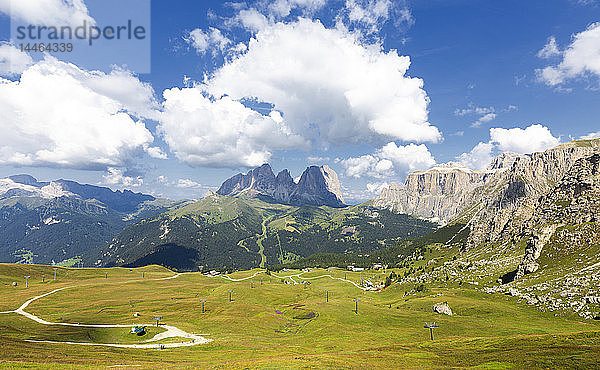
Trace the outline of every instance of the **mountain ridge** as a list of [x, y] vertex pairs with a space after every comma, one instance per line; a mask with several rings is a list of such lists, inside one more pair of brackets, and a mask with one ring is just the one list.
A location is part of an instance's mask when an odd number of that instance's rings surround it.
[[108, 188], [92, 185], [87, 185], [68, 180], [40, 181], [29, 175], [22, 174], [0, 179], [0, 262], [16, 262], [57, 263], [77, 260], [89, 251], [106, 244], [127, 225], [140, 219], [160, 213], [179, 203], [156, 198], [150, 195], [128, 191], [114, 191]]
[[294, 180], [287, 169], [280, 171], [276, 177], [269, 163], [253, 169], [245, 174], [241, 173], [235, 175], [224, 181], [216, 193], [225, 196], [236, 196], [244, 192], [248, 192], [252, 195], [272, 198], [275, 202], [299, 206], [305, 205], [341, 207], [345, 206], [337, 173], [326, 165], [320, 166], [309, 166], [301, 175], [297, 184]]

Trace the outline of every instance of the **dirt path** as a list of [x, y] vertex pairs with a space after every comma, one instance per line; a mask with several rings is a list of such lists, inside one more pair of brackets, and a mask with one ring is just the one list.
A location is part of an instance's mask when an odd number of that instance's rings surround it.
[[[176, 327], [168, 325], [161, 325], [160, 327], [166, 329], [165, 331], [155, 335], [154, 337], [146, 341], [146, 344], [125, 344], [103, 343], [76, 342], [60, 341], [36, 340], [25, 340], [29, 342], [78, 345], [97, 346], [103, 346], [123, 348], [150, 349], [168, 348], [185, 347], [208, 343], [210, 340], [195, 334], [188, 333]], [[0, 312], [0, 314], [6, 314], [13, 313], [21, 315], [38, 323], [44, 325], [55, 325], [77, 327], [106, 328], [129, 328], [133, 325], [113, 324], [84, 324], [64, 323], [50, 322], [45, 320], [25, 311], [25, 310], [32, 302], [66, 289], [75, 288], [72, 286], [57, 289], [30, 299], [21, 305], [18, 309], [11, 311]], [[181, 343], [168, 343], [162, 344], [149, 342], [156, 342], [168, 338], [184, 338], [189, 340]], [[166, 278], [154, 279], [157, 280], [167, 280], [174, 279], [182, 274], [178, 274]], [[140, 326], [151, 326], [154, 324], [136, 324]]]
[[[271, 273], [272, 276], [279, 279], [284, 279], [288, 278], [294, 282], [294, 283], [299, 284], [293, 278], [295, 277], [304, 280], [312, 280], [321, 278], [326, 277], [336, 280], [347, 282], [352, 284], [356, 287], [364, 291], [371, 291], [371, 289], [362, 287], [353, 281], [341, 278], [335, 277], [331, 275], [327, 274], [314, 277], [302, 277], [304, 272], [296, 274], [287, 276], [279, 276], [273, 273]], [[265, 273], [265, 271], [259, 271], [248, 277], [237, 279], [233, 279], [226, 275], [218, 275], [222, 278], [230, 281], [237, 282], [246, 280], [251, 279], [255, 277], [261, 273]]]
[[217, 276], [230, 281], [237, 282], [242, 281], [254, 278], [256, 276], [261, 273], [265, 273], [263, 271], [260, 271], [256, 272], [252, 275], [248, 277], [238, 279], [234, 279], [230, 277], [227, 275], [219, 275]]

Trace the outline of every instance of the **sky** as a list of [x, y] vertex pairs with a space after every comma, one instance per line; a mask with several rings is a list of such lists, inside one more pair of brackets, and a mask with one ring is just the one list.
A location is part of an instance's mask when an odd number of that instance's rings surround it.
[[[209, 190], [216, 190], [226, 178], [268, 162], [276, 172], [286, 168], [297, 178], [308, 165], [328, 165], [338, 173], [346, 201], [351, 205], [377, 196], [386, 184], [403, 182], [408, 173], [451, 161], [476, 170], [485, 168], [494, 156], [507, 151], [524, 154], [543, 150], [574, 139], [600, 137], [600, 0], [491, 1], [433, 0], [289, 0], [234, 2], [182, 0], [0, 0], [0, 177], [26, 172], [44, 181], [62, 178], [175, 199], [201, 197]], [[110, 25], [124, 24], [128, 19], [144, 27], [145, 39], [116, 41], [99, 39], [91, 46], [75, 41], [73, 53], [21, 51], [16, 26], [96, 25], [101, 30]]]

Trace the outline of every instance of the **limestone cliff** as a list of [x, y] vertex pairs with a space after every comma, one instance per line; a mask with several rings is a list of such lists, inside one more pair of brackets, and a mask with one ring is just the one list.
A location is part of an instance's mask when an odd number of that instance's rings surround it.
[[541, 205], [541, 198], [552, 192], [568, 173], [577, 161], [600, 151], [600, 139], [595, 140], [577, 141], [564, 144], [543, 152], [535, 153], [530, 156], [517, 158], [511, 167], [504, 171], [499, 171], [490, 178], [485, 187], [472, 196], [472, 205], [478, 209], [467, 218], [472, 229], [467, 243], [467, 248], [475, 247], [484, 243], [495, 242], [511, 237], [522, 235], [526, 232], [527, 222]]
[[529, 221], [540, 206], [540, 199], [552, 191], [569, 172], [577, 161], [600, 151], [600, 139], [594, 140], [581, 140], [563, 144], [549, 150], [528, 155], [505, 153], [494, 159], [487, 169], [482, 171], [474, 171], [460, 165], [452, 163], [437, 166], [429, 170], [417, 172], [408, 175], [404, 185], [392, 184], [373, 200], [373, 205], [380, 208], [387, 208], [400, 213], [406, 213], [425, 218], [437, 218], [443, 222], [453, 221], [467, 224], [471, 231], [466, 244], [467, 249], [484, 244], [524, 235]]
[[396, 212], [409, 214], [424, 218], [437, 219], [443, 222], [448, 222], [454, 218], [470, 203], [473, 191], [477, 188], [485, 184], [489, 177], [493, 174], [495, 170], [475, 171], [455, 162], [437, 166], [429, 170], [412, 173], [408, 175], [404, 185], [392, 184], [381, 192], [383, 193], [372, 202], [375, 207], [391, 209]]

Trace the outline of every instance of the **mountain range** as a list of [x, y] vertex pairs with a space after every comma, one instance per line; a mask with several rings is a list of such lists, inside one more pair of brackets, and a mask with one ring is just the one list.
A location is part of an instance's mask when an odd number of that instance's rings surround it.
[[195, 270], [199, 268], [246, 269], [290, 262], [318, 253], [366, 253], [395, 244], [400, 240], [425, 235], [436, 228], [437, 224], [411, 216], [364, 205], [349, 207], [344, 205], [337, 174], [327, 166], [306, 168], [296, 184], [286, 169], [275, 175], [267, 163], [244, 174], [238, 174], [225, 181], [216, 193], [210, 193], [202, 199], [179, 209], [172, 210], [129, 226], [96, 255], [89, 259], [99, 266], [139, 266], [156, 263], [182, 270]]
[[41, 182], [29, 175], [16, 175], [0, 180], [0, 261], [9, 262], [64, 263], [69, 264], [77, 262], [81, 256], [94, 249], [106, 244], [127, 225], [136, 221], [162, 212], [180, 203], [156, 198], [152, 196], [128, 191], [113, 191], [108, 188], [91, 185], [83, 185], [72, 181], [62, 180], [47, 182]]
[[482, 290], [490, 294], [500, 293], [515, 296], [524, 303], [537, 306], [544, 311], [571, 312], [589, 320], [600, 315], [594, 314], [600, 309], [600, 171], [600, 139], [571, 141], [542, 152], [525, 155], [506, 154], [498, 158], [484, 171], [472, 171], [454, 165], [411, 174], [403, 185], [392, 185], [373, 201], [374, 205], [388, 209], [400, 210], [423, 217], [437, 217], [447, 225], [436, 231], [442, 235], [454, 234], [451, 238], [430, 240], [427, 248], [410, 247], [397, 258], [388, 259], [391, 264], [407, 263], [407, 259], [416, 257], [427, 260], [434, 267], [427, 271], [418, 271], [403, 277], [402, 282], [424, 283], [452, 279], [461, 283], [484, 282]]
[[293, 179], [287, 169], [281, 171], [275, 176], [269, 164], [265, 164], [250, 171], [246, 174], [239, 173], [225, 181], [216, 193], [225, 196], [234, 196], [245, 193], [249, 196], [255, 196], [273, 200], [280, 203], [300, 206], [305, 205], [339, 207], [345, 207], [337, 174], [332, 169], [325, 165], [320, 167], [310, 166], [301, 175], [297, 184]]

